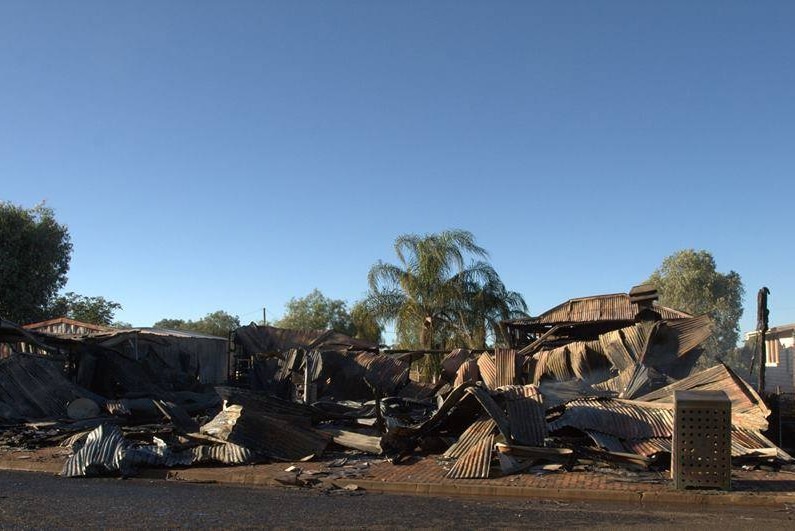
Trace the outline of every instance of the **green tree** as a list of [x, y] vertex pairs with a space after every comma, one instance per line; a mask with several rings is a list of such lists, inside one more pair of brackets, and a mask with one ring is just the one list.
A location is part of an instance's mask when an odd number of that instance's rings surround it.
[[47, 306], [61, 287], [65, 286], [71, 256], [72, 246], [67, 227], [58, 223], [55, 219], [53, 211], [41, 204], [31, 209], [26, 209], [7, 202], [0, 202], [0, 316], [21, 323], [36, 321], [47, 317]]
[[230, 331], [234, 330], [240, 327], [240, 321], [238, 315], [232, 315], [222, 310], [219, 310], [208, 314], [199, 320], [165, 319], [156, 322], [153, 326], [159, 328], [190, 331], [221, 337], [227, 337]]
[[382, 327], [369, 310], [365, 301], [359, 301], [353, 305], [350, 312], [351, 320], [356, 333], [354, 337], [358, 339], [363, 339], [380, 344], [382, 340]]
[[108, 300], [100, 296], [84, 296], [71, 292], [67, 292], [66, 294], [58, 296], [49, 304], [47, 312], [52, 317], [58, 317], [63, 316], [83, 322], [108, 326], [112, 324], [114, 315], [116, 311], [123, 308], [119, 303]]
[[285, 304], [285, 312], [282, 318], [275, 322], [275, 326], [299, 330], [322, 330], [331, 329], [352, 336], [356, 336], [356, 330], [345, 301], [326, 297], [319, 289], [315, 289], [305, 297], [293, 298]]
[[[750, 383], [756, 380], [751, 373], [751, 361], [757, 352], [757, 346], [756, 337], [744, 342], [742, 346], [736, 347], [727, 352], [721, 357], [722, 361], [728, 365], [743, 378]], [[755, 373], [759, 366], [759, 360], [755, 359]]]
[[486, 250], [477, 244], [472, 233], [462, 230], [449, 230], [438, 233], [425, 235], [402, 235], [395, 239], [394, 249], [399, 261], [397, 265], [379, 261], [371, 267], [368, 278], [370, 287], [367, 303], [370, 313], [383, 322], [394, 322], [399, 342], [403, 347], [429, 349], [452, 347], [451, 340], [479, 346], [485, 343], [489, 329], [493, 333], [499, 316], [526, 309], [524, 301], [519, 294], [507, 291], [492, 266], [482, 259], [467, 262], [467, 258], [484, 259], [488, 256]]
[[195, 326], [195, 321], [187, 321], [182, 319], [166, 318], [158, 321], [153, 325], [154, 327], [175, 330], [186, 330], [193, 329], [189, 326]]
[[659, 293], [661, 304], [696, 315], [709, 313], [715, 323], [713, 335], [705, 344], [705, 354], [700, 365], [709, 365], [717, 357], [722, 357], [736, 348], [739, 336], [739, 321], [743, 313], [742, 302], [744, 288], [739, 274], [733, 270], [724, 274], [717, 271], [714, 258], [709, 252], [702, 250], [685, 249], [677, 252], [664, 259], [663, 263], [646, 281], [655, 286]]
[[491, 342], [500, 345], [507, 345], [506, 330], [501, 326], [503, 321], [526, 316], [527, 306], [522, 296], [517, 292], [509, 291], [496, 274], [487, 276], [485, 282], [469, 282], [464, 289], [464, 296], [456, 309], [456, 318], [453, 323], [455, 344], [461, 344], [473, 349], [483, 349]]

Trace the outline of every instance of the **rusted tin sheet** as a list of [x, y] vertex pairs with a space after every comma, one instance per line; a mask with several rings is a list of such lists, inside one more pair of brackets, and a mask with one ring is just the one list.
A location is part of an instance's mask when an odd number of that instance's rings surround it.
[[508, 454], [518, 458], [529, 459], [541, 459], [554, 462], [564, 463], [571, 460], [575, 450], [568, 448], [540, 447], [533, 447], [518, 445], [510, 445], [500, 442], [496, 442], [495, 447], [498, 452]]
[[492, 451], [494, 444], [494, 435], [488, 435], [466, 453], [459, 458], [445, 477], [452, 479], [484, 479], [489, 477]]
[[534, 376], [534, 383], [537, 385], [545, 377], [549, 377], [557, 381], [567, 381], [573, 379], [575, 376], [570, 367], [568, 346], [563, 346], [553, 349], [546, 349], [539, 352], [534, 355], [537, 360]]
[[594, 430], [624, 439], [635, 439], [655, 437], [671, 437], [673, 430], [673, 413], [670, 406], [664, 407], [657, 407], [653, 404], [613, 399], [599, 400], [586, 400], [573, 401], [566, 404], [564, 413], [560, 417], [549, 423], [549, 430], [553, 432], [565, 427], [571, 427], [584, 431]]
[[282, 399], [253, 391], [235, 387], [218, 386], [214, 388], [220, 397], [229, 404], [235, 404], [274, 417], [288, 419], [295, 423], [309, 426], [313, 417], [322, 417], [324, 413], [309, 405]]
[[634, 365], [621, 371], [615, 376], [605, 381], [593, 384], [594, 389], [611, 392], [616, 398], [627, 387], [634, 373]]
[[586, 433], [593, 441], [600, 448], [610, 452], [625, 452], [626, 450], [624, 446], [617, 437], [599, 432], [594, 430], [587, 430]]
[[678, 350], [677, 355], [682, 356], [699, 345], [711, 336], [714, 323], [708, 314], [692, 318], [667, 322], [665, 326], [675, 331], [678, 337]]
[[479, 378], [479, 368], [478, 363], [474, 360], [466, 360], [459, 368], [456, 374], [454, 385], [456, 387], [469, 382], [477, 382]]
[[106, 402], [104, 398], [74, 384], [63, 375], [57, 361], [33, 354], [14, 354], [7, 358], [0, 360], [0, 402], [3, 406], [0, 416], [7, 419], [15, 419], [62, 418], [67, 416], [67, 404], [81, 397], [89, 398], [101, 406]]
[[497, 427], [496, 422], [491, 418], [487, 416], [479, 419], [474, 422], [462, 433], [457, 442], [452, 445], [448, 449], [442, 456], [447, 459], [456, 459], [467, 453], [469, 450], [478, 444], [486, 437], [493, 434]]
[[445, 356], [442, 361], [442, 368], [446, 376], [451, 379], [454, 378], [462, 364], [466, 362], [472, 354], [468, 349], [455, 349]]
[[466, 382], [454, 387], [452, 391], [447, 395], [439, 407], [429, 418], [418, 424], [411, 426], [396, 426], [390, 429], [391, 433], [396, 437], [417, 437], [430, 432], [436, 429], [445, 422], [454, 411], [461, 409], [462, 402], [469, 398], [469, 390], [476, 385], [470, 382]]
[[738, 457], [752, 455], [765, 455], [774, 456], [783, 461], [793, 463], [793, 458], [789, 454], [777, 446], [758, 431], [734, 427], [732, 428], [732, 457]]
[[543, 397], [544, 406], [548, 409], [585, 397], [602, 397], [607, 398], [616, 396], [613, 391], [598, 389], [590, 386], [584, 382], [576, 380], [571, 380], [566, 382], [542, 381], [539, 388]]
[[645, 350], [648, 337], [653, 325], [652, 323], [639, 323], [635, 325], [621, 329], [620, 334], [626, 349], [634, 360], [640, 360]]
[[470, 387], [466, 389], [466, 393], [474, 396], [489, 416], [494, 419], [497, 424], [499, 430], [506, 440], [512, 440], [510, 425], [508, 418], [499, 405], [494, 400], [487, 391], [479, 387]]
[[533, 385], [511, 386], [500, 388], [500, 391], [506, 400], [508, 419], [510, 423], [511, 437], [515, 443], [527, 446], [542, 446], [548, 434], [544, 408], [542, 404], [542, 398], [537, 387]]
[[367, 350], [377, 352], [379, 348], [377, 344], [365, 340], [355, 339], [332, 330], [295, 330], [253, 324], [239, 328], [234, 331], [234, 341], [246, 354], [251, 355], [271, 353], [282, 353], [295, 348], [308, 350], [331, 351]]
[[673, 391], [690, 390], [702, 390], [725, 391], [732, 403], [732, 423], [737, 427], [755, 430], [766, 430], [768, 426], [767, 418], [770, 412], [755, 390], [726, 365], [722, 363], [713, 367], [700, 372], [638, 398], [641, 401], [663, 403], [673, 403]]
[[335, 443], [341, 446], [378, 455], [382, 454], [381, 441], [381, 437], [377, 436], [373, 434], [361, 433], [351, 430], [330, 427], [328, 428], [318, 428], [319, 431], [332, 437]]
[[408, 382], [410, 366], [406, 363], [381, 354], [361, 353], [356, 356], [355, 361], [365, 368], [364, 380], [371, 386], [379, 391], [389, 395], [395, 392]]
[[495, 378], [497, 387], [512, 385], [516, 384], [516, 351], [511, 349], [501, 349], [495, 349], [495, 356], [496, 374]]
[[[640, 310], [638, 304], [631, 302], [628, 294], [618, 293], [572, 299], [561, 304], [536, 317], [527, 319], [519, 319], [511, 322], [519, 324], [549, 324], [612, 321], [633, 321]], [[653, 309], [661, 315], [663, 319], [681, 319], [691, 317], [689, 314], [659, 305], [655, 305]]]
[[614, 392], [619, 398], [631, 400], [649, 388], [651, 372], [649, 368], [639, 362], [619, 372], [618, 375], [606, 381], [594, 384], [594, 388], [602, 390]]
[[487, 353], [483, 353], [478, 359], [477, 363], [482, 380], [488, 389], [495, 389], [497, 386], [496, 382], [497, 380], [497, 371], [494, 359]]
[[409, 382], [399, 391], [398, 396], [406, 398], [411, 398], [417, 400], [423, 400], [432, 397], [438, 388], [438, 384], [427, 382], [417, 382], [409, 380]]
[[633, 453], [650, 457], [663, 453], [671, 453], [672, 447], [672, 440], [669, 438], [650, 438], [646, 439], [631, 439], [622, 442], [627, 451]]
[[281, 460], [297, 460], [313, 455], [320, 455], [328, 444], [329, 439], [311, 428], [295, 424], [288, 420], [269, 416], [260, 412], [237, 405], [232, 405], [223, 410], [211, 421], [200, 428], [202, 433], [248, 448], [263, 456]]
[[632, 365], [637, 361], [633, 354], [627, 347], [624, 342], [624, 337], [621, 330], [610, 331], [599, 336], [602, 350], [609, 359], [615, 368], [620, 371]]
[[591, 367], [589, 360], [588, 350], [585, 342], [578, 342], [580, 341], [567, 344], [570, 364], [573, 375], [578, 379], [584, 380], [590, 377], [593, 369]]

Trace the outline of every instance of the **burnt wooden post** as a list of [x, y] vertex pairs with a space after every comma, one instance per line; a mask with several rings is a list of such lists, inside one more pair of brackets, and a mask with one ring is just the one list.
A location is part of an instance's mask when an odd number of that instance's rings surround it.
[[757, 298], [757, 326], [759, 345], [759, 376], [758, 385], [760, 394], [764, 395], [765, 391], [765, 375], [766, 353], [766, 335], [769, 325], [769, 311], [767, 307], [767, 297], [770, 291], [766, 286], [759, 290]]

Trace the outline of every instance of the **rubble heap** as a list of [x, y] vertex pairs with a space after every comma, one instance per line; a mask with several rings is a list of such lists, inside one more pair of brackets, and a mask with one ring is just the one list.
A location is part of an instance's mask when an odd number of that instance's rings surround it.
[[[237, 330], [233, 343], [236, 359], [247, 359], [249, 371], [235, 375], [245, 386], [221, 386], [201, 382], [199, 365], [183, 371], [171, 364], [167, 372], [153, 354], [132, 359], [126, 352], [86, 338], [56, 339], [23, 331], [4, 320], [0, 325], [0, 342], [34, 341], [39, 353], [15, 353], [0, 362], [0, 446], [32, 448], [60, 444], [72, 450], [62, 475], [133, 474], [137, 468], [149, 466], [187, 466], [210, 463], [229, 465], [269, 461], [298, 461], [318, 458], [333, 448], [379, 455], [397, 464], [417, 454], [435, 454], [448, 468], [449, 479], [485, 478], [495, 474], [514, 474], [529, 470], [611, 466], [639, 470], [667, 468], [670, 463], [674, 390], [723, 390], [732, 403], [732, 456], [736, 463], [781, 465], [793, 459], [764, 436], [770, 412], [754, 389], [722, 362], [704, 371], [693, 371], [702, 343], [710, 337], [712, 324], [708, 316], [695, 317], [644, 303], [642, 292], [627, 312], [597, 307], [596, 318], [582, 316], [595, 310], [592, 302], [552, 310], [563, 317], [555, 321], [544, 317], [508, 323], [514, 347], [487, 351], [452, 350], [441, 359], [442, 372], [433, 383], [410, 380], [411, 363], [428, 354], [420, 352], [382, 352], [376, 346], [332, 332], [301, 332], [253, 325]], [[596, 304], [614, 304], [615, 295]]]

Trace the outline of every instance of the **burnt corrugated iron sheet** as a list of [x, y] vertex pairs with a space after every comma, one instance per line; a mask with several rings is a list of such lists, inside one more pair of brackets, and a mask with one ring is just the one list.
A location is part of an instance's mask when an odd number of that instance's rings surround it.
[[621, 335], [625, 346], [630, 355], [634, 360], [638, 360], [642, 359], [648, 343], [650, 335], [654, 332], [655, 323], [643, 322], [620, 330]]
[[505, 413], [499, 405], [494, 400], [488, 392], [482, 388], [473, 386], [466, 389], [466, 393], [474, 396], [486, 412], [497, 424], [499, 430], [506, 440], [511, 440], [511, 434], [510, 423]]
[[87, 435], [81, 448], [66, 460], [61, 475], [68, 477], [77, 477], [89, 475], [100, 475], [115, 474], [121, 471], [127, 445], [119, 428], [114, 425], [106, 424], [98, 427]]
[[602, 382], [593, 384], [594, 388], [599, 390], [612, 392], [614, 394], [610, 396], [617, 396], [625, 389], [633, 375], [634, 371], [634, 367], [630, 367], [618, 372], [617, 375]]
[[456, 459], [467, 453], [469, 450], [478, 444], [486, 437], [493, 434], [497, 427], [496, 422], [491, 418], [487, 416], [476, 420], [462, 433], [457, 442], [450, 446], [442, 456], [447, 459]]
[[759, 431], [733, 427], [732, 432], [732, 456], [736, 457], [755, 454], [760, 450], [767, 450], [776, 455], [776, 457], [786, 462], [792, 462], [793, 458], [786, 452], [777, 446], [763, 435]]
[[578, 380], [571, 380], [566, 382], [542, 381], [539, 387], [543, 398], [544, 405], [548, 409], [576, 400], [580, 399], [585, 396], [596, 397], [614, 397], [615, 393], [611, 391], [600, 390], [590, 386], [586, 383]]
[[296, 424], [291, 421], [269, 416], [237, 405], [233, 405], [220, 412], [215, 418], [201, 428], [201, 432], [225, 441], [248, 448], [261, 455], [280, 460], [297, 460], [313, 455], [320, 455], [328, 444], [328, 438], [310, 428]]
[[568, 353], [568, 349], [566, 345], [552, 349], [541, 350], [532, 356], [536, 361], [534, 369], [533, 383], [537, 385], [543, 380], [550, 379], [557, 381], [567, 381], [573, 379], [574, 375], [569, 366]]
[[586, 343], [584, 342], [572, 342], [567, 345], [570, 365], [573, 373], [576, 378], [583, 380], [591, 375], [592, 369], [589, 362], [589, 358]]
[[470, 351], [466, 349], [455, 349], [445, 356], [442, 361], [442, 368], [447, 377], [451, 379], [456, 375], [459, 369], [465, 361], [467, 361], [471, 355]]
[[314, 382], [320, 379], [323, 368], [323, 362], [321, 353], [319, 351], [313, 350], [306, 353], [304, 357], [304, 370], [308, 370], [309, 381]]
[[768, 427], [767, 417], [770, 412], [756, 392], [727, 366], [722, 363], [638, 398], [640, 401], [664, 403], [669, 404], [673, 403], [673, 392], [683, 390], [687, 391], [694, 390], [725, 391], [732, 403], [732, 421], [735, 426], [749, 429], [764, 430]]
[[454, 385], [456, 387], [469, 382], [476, 382], [479, 378], [479, 367], [476, 361], [472, 360], [466, 360], [459, 368], [456, 374]]
[[460, 409], [463, 400], [470, 396], [469, 390], [476, 385], [470, 382], [466, 382], [462, 384], [454, 387], [452, 391], [447, 395], [442, 403], [432, 415], [421, 423], [411, 426], [397, 426], [390, 429], [397, 437], [413, 437], [422, 435], [436, 429], [446, 421], [453, 411]]
[[423, 400], [432, 397], [436, 391], [438, 385], [430, 382], [417, 382], [409, 380], [405, 386], [401, 388], [397, 395], [400, 397], [411, 398], [417, 400]]
[[466, 453], [459, 458], [445, 477], [452, 479], [484, 479], [489, 477], [490, 470], [492, 449], [494, 445], [494, 435], [488, 435]]
[[520, 445], [531, 446], [542, 446], [548, 434], [544, 408], [542, 404], [542, 397], [537, 387], [533, 385], [517, 386], [500, 387], [500, 391], [506, 400], [512, 440]]
[[706, 314], [695, 318], [673, 321], [666, 323], [667, 327], [673, 330], [677, 333], [679, 345], [677, 355], [682, 356], [709, 338], [712, 333], [713, 320]]
[[637, 363], [619, 372], [617, 376], [602, 382], [593, 385], [594, 388], [602, 390], [615, 392], [618, 398], [633, 399], [640, 393], [649, 388], [650, 382], [651, 372], [650, 368], [642, 364]]
[[321, 412], [309, 405], [290, 401], [240, 388], [219, 386], [215, 387], [217, 394], [230, 405], [234, 404], [272, 416], [291, 420], [292, 422], [308, 426], [311, 418], [320, 416]]
[[[185, 451], [190, 453], [192, 460], [189, 464], [208, 462], [215, 462], [230, 465], [237, 465], [250, 463], [253, 458], [253, 454], [249, 449], [230, 443], [225, 444], [211, 445], [201, 445]], [[165, 466], [176, 466], [166, 461]]]
[[672, 440], [669, 438], [649, 438], [647, 439], [634, 439], [623, 441], [626, 451], [644, 456], [649, 457], [662, 453], [671, 453], [672, 449]]
[[598, 447], [611, 452], [625, 452], [625, 447], [617, 437], [609, 435], [593, 430], [587, 430], [586, 433], [594, 442]]
[[56, 360], [30, 354], [15, 354], [0, 361], [0, 418], [21, 419], [56, 418], [65, 417], [67, 405], [73, 400], [84, 397], [92, 399], [101, 406], [105, 404], [105, 399], [70, 382], [62, 373]]
[[[534, 318], [514, 320], [510, 322], [516, 324], [551, 324], [597, 322], [602, 321], [633, 321], [640, 309], [636, 303], [631, 303], [629, 295], [624, 293], [619, 293], [572, 299], [563, 303]], [[693, 317], [686, 313], [659, 305], [655, 305], [653, 309], [660, 314], [663, 319], [680, 319]]]
[[506, 349], [496, 348], [495, 353], [496, 376], [495, 379], [497, 387], [512, 385], [516, 384], [516, 351], [511, 349]]
[[365, 369], [365, 373], [364, 378], [367, 383], [378, 391], [389, 395], [394, 394], [397, 390], [408, 382], [410, 366], [406, 363], [382, 354], [374, 354], [366, 352], [356, 355], [355, 361]]
[[247, 354], [252, 355], [287, 351], [294, 348], [309, 350], [337, 350], [341, 351], [352, 350], [378, 351], [378, 345], [369, 341], [352, 338], [332, 330], [295, 330], [252, 324], [234, 330], [234, 342], [243, 348]]
[[631, 370], [632, 376], [619, 394], [619, 398], [628, 399], [633, 399], [650, 388], [652, 374], [656, 374], [656, 371], [638, 362]]
[[671, 437], [673, 430], [673, 413], [670, 406], [658, 407], [654, 404], [613, 399], [595, 400], [582, 399], [567, 403], [562, 415], [549, 423], [549, 430], [553, 432], [566, 427], [571, 427], [583, 431], [597, 431], [625, 439], [637, 439], [655, 437]]
[[[634, 364], [637, 360], [631, 351], [629, 350], [624, 342], [624, 335], [622, 330], [610, 331], [599, 336], [602, 350], [616, 369], [620, 371], [629, 367]], [[630, 327], [633, 331], [635, 327]]]
[[377, 435], [374, 430], [367, 430], [366, 434], [348, 429], [342, 429], [334, 427], [323, 427], [318, 430], [333, 438], [333, 441], [340, 446], [378, 455], [382, 453], [381, 442], [381, 437]]
[[67, 477], [78, 477], [103, 475], [132, 474], [137, 466], [187, 466], [198, 463], [212, 462], [230, 465], [250, 463], [253, 456], [250, 450], [230, 443], [222, 444], [206, 444], [174, 451], [162, 441], [155, 438], [155, 444], [136, 446], [124, 439], [123, 435], [118, 426], [107, 424], [98, 427], [87, 434], [72, 439], [74, 454], [67, 459], [60, 475]]
[[482, 380], [488, 389], [493, 389], [497, 388], [496, 381], [497, 376], [496, 371], [496, 366], [494, 361], [488, 353], [483, 353], [477, 361], [477, 363]]

